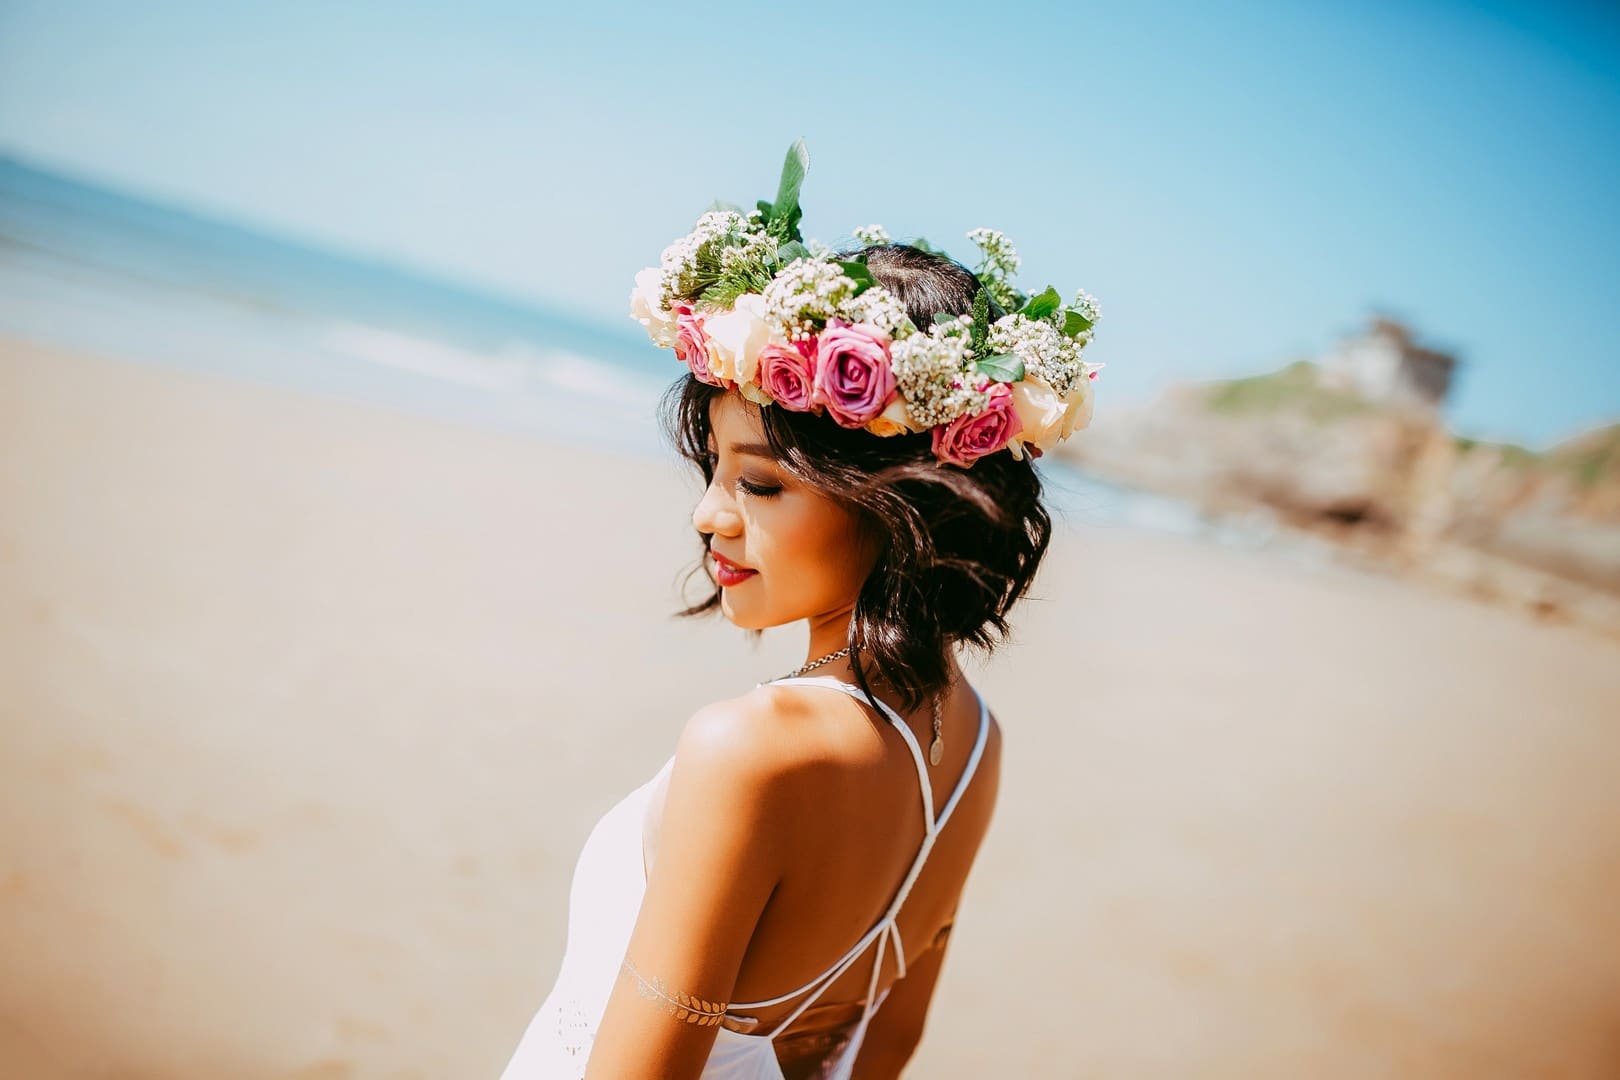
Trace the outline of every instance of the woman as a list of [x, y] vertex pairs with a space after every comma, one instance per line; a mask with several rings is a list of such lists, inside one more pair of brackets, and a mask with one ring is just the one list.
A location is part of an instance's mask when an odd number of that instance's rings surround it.
[[1096, 317], [1095, 301], [1023, 297], [1008, 280], [1017, 258], [1000, 234], [974, 231], [986, 257], [977, 275], [926, 246], [892, 245], [876, 226], [857, 233], [868, 246], [836, 255], [811, 252], [797, 235], [796, 144], [776, 203], [754, 214], [712, 212], [639, 278], [632, 313], [689, 368], [665, 399], [670, 438], [708, 483], [693, 513], [713, 591], [686, 615], [715, 611], [750, 633], [804, 621], [808, 628], [807, 662], [790, 674], [703, 708], [688, 720], [665, 767], [602, 816], [582, 850], [571, 889], [568, 944], [560, 975], [506, 1069], [505, 1079], [895, 1077], [918, 1045], [965, 881], [994, 811], [1001, 763], [1001, 730], [956, 663], [959, 647], [993, 648], [1007, 629], [1006, 613], [1027, 588], [1049, 543], [1050, 525], [1031, 458], [1089, 420], [1092, 365], [1077, 360]]

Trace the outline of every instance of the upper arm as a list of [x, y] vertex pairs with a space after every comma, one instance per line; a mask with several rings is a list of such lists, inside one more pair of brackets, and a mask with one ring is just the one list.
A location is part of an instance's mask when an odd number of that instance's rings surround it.
[[762, 912], [781, 875], [781, 837], [790, 820], [777, 741], [769, 740], [759, 705], [742, 699], [703, 708], [687, 722], [677, 746], [660, 823], [658, 855], [650, 867], [645, 894], [589, 1058], [587, 1078], [699, 1077], [718, 1029], [714, 1011], [728, 1005], [741, 961]]

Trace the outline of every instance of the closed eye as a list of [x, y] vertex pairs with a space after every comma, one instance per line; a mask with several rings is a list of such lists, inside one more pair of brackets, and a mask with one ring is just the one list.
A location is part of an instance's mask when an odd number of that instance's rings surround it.
[[749, 494], [760, 497], [769, 497], [780, 493], [782, 489], [780, 486], [765, 485], [752, 482], [745, 478], [740, 477], [737, 482], [739, 488]]

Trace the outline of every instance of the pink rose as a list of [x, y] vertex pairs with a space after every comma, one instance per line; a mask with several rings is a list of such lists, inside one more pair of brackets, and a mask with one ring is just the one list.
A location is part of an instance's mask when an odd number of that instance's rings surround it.
[[685, 303], [678, 303], [673, 308], [676, 319], [676, 333], [674, 349], [679, 359], [685, 363], [696, 378], [711, 385], [721, 386], [723, 382], [712, 373], [709, 366], [710, 355], [708, 338], [703, 326], [704, 317]]
[[933, 453], [942, 461], [968, 468], [978, 458], [1001, 449], [1022, 430], [1022, 423], [1015, 407], [1010, 385], [1003, 383], [992, 383], [989, 392], [989, 401], [983, 410], [975, 414], [964, 414], [945, 425], [934, 428], [932, 434]]
[[896, 391], [896, 382], [891, 369], [887, 336], [864, 324], [849, 325], [833, 320], [819, 337], [815, 376], [815, 398], [841, 426], [853, 428], [863, 426], [883, 413]]
[[792, 411], [809, 411], [814, 403], [814, 377], [817, 342], [813, 339], [788, 345], [769, 343], [762, 348], [758, 356], [757, 381], [776, 403]]

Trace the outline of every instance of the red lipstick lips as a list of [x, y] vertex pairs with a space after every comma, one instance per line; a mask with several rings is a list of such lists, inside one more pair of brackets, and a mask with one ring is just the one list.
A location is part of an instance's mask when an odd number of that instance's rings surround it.
[[758, 571], [740, 565], [728, 559], [711, 549], [710, 553], [716, 565], [715, 577], [719, 585], [723, 587], [732, 587], [740, 584], [757, 575]]

